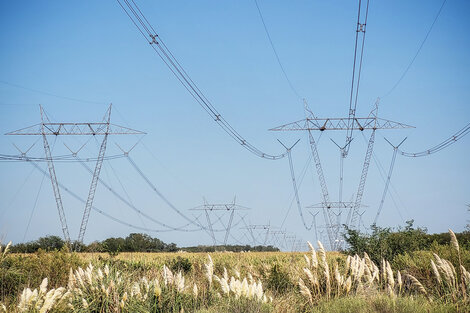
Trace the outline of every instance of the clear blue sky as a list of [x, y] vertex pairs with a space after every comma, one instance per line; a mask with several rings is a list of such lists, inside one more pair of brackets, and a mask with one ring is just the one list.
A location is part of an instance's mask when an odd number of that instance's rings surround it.
[[[111, 101], [114, 107], [111, 121], [149, 133], [130, 155], [157, 187], [179, 208], [191, 216], [190, 208], [201, 205], [203, 195], [210, 202], [230, 202], [235, 195], [239, 204], [252, 208], [247, 217], [251, 223], [279, 226], [287, 213], [293, 194], [287, 159], [272, 161], [261, 159], [244, 150], [221, 130], [194, 101], [144, 41], [116, 1], [5, 1], [0, 4], [0, 134], [40, 122], [38, 103], [43, 105], [53, 121], [99, 121]], [[277, 63], [253, 1], [241, 1], [138, 1], [140, 7], [174, 54], [215, 106], [244, 137], [267, 153], [280, 153], [282, 149], [276, 139], [291, 142], [302, 139], [293, 153], [297, 177], [310, 155], [305, 133], [272, 133], [267, 129], [303, 118], [303, 105], [291, 91]], [[381, 100], [379, 112], [381, 117], [414, 125], [416, 129], [399, 131], [380, 131], [377, 136], [375, 154], [387, 171], [393, 151], [382, 137], [398, 142], [409, 136], [402, 149], [413, 152], [424, 150], [440, 142], [467, 124], [470, 118], [470, 58], [470, 4], [466, 1], [448, 0], [421, 52], [406, 76], [393, 93]], [[290, 79], [319, 117], [347, 116], [357, 8], [357, 1], [271, 1], [260, 0], [259, 4], [277, 50]], [[416, 159], [397, 157], [391, 190], [397, 205], [388, 196], [378, 225], [397, 226], [412, 218], [416, 225], [427, 227], [431, 232], [462, 231], [470, 217], [466, 210], [469, 202], [470, 138], [465, 138], [456, 144], [432, 156]], [[367, 115], [377, 97], [385, 95], [398, 79], [414, 55], [443, 1], [371, 1], [357, 115]], [[18, 242], [61, 232], [50, 181], [45, 178], [33, 213], [32, 209], [44, 175], [25, 162], [0, 164], [0, 237]], [[100, 176], [126, 197], [121, 184], [134, 204], [150, 215], [174, 226], [186, 223], [153, 193], [124, 158], [106, 162]], [[343, 138], [345, 134], [324, 133], [319, 148], [332, 199], [337, 200], [339, 153], [329, 138]], [[106, 212], [136, 225], [159, 228], [150, 221], [142, 220], [99, 184], [94, 205]], [[344, 198], [348, 200], [356, 191], [366, 145], [362, 136], [356, 134], [350, 157], [345, 162]], [[92, 211], [85, 241], [101, 240], [111, 236], [124, 236], [136, 230], [116, 223]], [[91, 177], [78, 163], [56, 164], [58, 180], [85, 198]], [[371, 223], [378, 207], [384, 185], [376, 164], [372, 161], [363, 201], [368, 206], [363, 218], [366, 225]], [[321, 201], [318, 180], [311, 165], [300, 188], [301, 203], [304, 207]], [[77, 237], [83, 205], [63, 192], [65, 209], [72, 239]], [[207, 233], [171, 233], [149, 234], [182, 245], [212, 243]], [[296, 209], [293, 205], [284, 225], [287, 230], [306, 240], [316, 240], [313, 232], [304, 229]], [[16, 154], [13, 142], [24, 150], [39, 138], [0, 135], [0, 153]], [[86, 138], [63, 138], [57, 139], [53, 155], [68, 153], [63, 142], [77, 150]], [[114, 142], [129, 148], [139, 137], [115, 137], [110, 138], [107, 155], [120, 153]], [[4, 82], [58, 95], [103, 103], [94, 104], [63, 99], [15, 87]], [[97, 143], [92, 139], [80, 155], [85, 158], [96, 155]], [[30, 155], [43, 156], [42, 142], [38, 140]], [[233, 234], [239, 239], [244, 233], [238, 224]]]

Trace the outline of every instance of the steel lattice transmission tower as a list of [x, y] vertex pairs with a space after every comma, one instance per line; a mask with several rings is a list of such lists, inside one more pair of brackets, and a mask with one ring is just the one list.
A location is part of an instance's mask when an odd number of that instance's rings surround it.
[[[224, 247], [227, 243], [233, 223], [235, 211], [246, 210], [251, 210], [249, 208], [235, 204], [235, 198], [232, 203], [208, 203], [204, 198], [204, 204], [200, 206], [190, 209], [196, 211], [204, 211], [209, 231], [209, 234], [212, 238], [215, 247], [217, 244], [217, 239], [215, 235], [215, 231], [212, 226], [218, 222], [220, 222], [225, 231], [225, 234], [223, 243]], [[230, 215], [227, 224], [225, 225], [222, 220], [224, 213], [230, 213]], [[213, 223], [210, 218], [210, 213], [216, 214], [217, 220]], [[216, 212], [223, 212], [223, 216], [217, 216]]]
[[[412, 128], [412, 126], [378, 117], [378, 109], [379, 99], [377, 99], [371, 112], [367, 117], [325, 118], [319, 118], [315, 116], [304, 100], [305, 119], [283, 125], [270, 129], [272, 131], [307, 131], [310, 145], [317, 174], [320, 184], [323, 202], [313, 207], [322, 209], [325, 222], [327, 235], [330, 247], [333, 250], [339, 248], [341, 225], [333, 209], [349, 209], [348, 216], [345, 224], [350, 227], [356, 228], [360, 214], [359, 209], [362, 205], [362, 199], [375, 139], [375, 132], [379, 129], [397, 129]], [[347, 142], [344, 147], [339, 147], [341, 151], [340, 180], [340, 186], [339, 201], [335, 202], [331, 201], [316, 142], [312, 133], [315, 131], [346, 131], [350, 133], [354, 130], [372, 130], [369, 140], [355, 200], [354, 202], [343, 202], [341, 198], [342, 194], [343, 172], [342, 159], [347, 156], [347, 151], [352, 139]]]
[[110, 104], [101, 122], [86, 122], [82, 123], [62, 122], [51, 122], [47, 116], [42, 106], [40, 104], [41, 123], [14, 131], [8, 133], [5, 135], [15, 135], [42, 136], [44, 148], [50, 176], [63, 234], [66, 241], [70, 243], [70, 237], [63, 204], [57, 177], [54, 165], [54, 161], [48, 141], [47, 136], [66, 136], [73, 135], [96, 136], [103, 136], [95, 166], [81, 223], [78, 238], [78, 242], [83, 244], [83, 241], [89, 218], [103, 161], [105, 155], [108, 137], [110, 135], [127, 135], [146, 134], [143, 132], [110, 123], [112, 103]]

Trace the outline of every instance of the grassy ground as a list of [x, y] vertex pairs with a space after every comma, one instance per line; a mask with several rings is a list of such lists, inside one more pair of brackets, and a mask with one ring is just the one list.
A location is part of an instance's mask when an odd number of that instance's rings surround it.
[[[115, 256], [99, 253], [40, 252], [33, 254], [2, 254], [0, 261], [0, 312], [95, 312], [274, 312], [470, 312], [470, 275], [464, 267], [460, 268], [461, 256], [469, 255], [467, 251], [448, 252], [455, 248], [455, 244], [441, 250], [450, 260], [438, 259], [427, 251], [401, 257], [392, 266], [386, 261], [376, 265], [366, 256], [352, 258], [340, 253], [327, 253], [321, 248], [303, 253], [263, 252], [231, 253], [202, 253], [121, 253]], [[436, 273], [431, 265], [431, 258], [436, 264]]]

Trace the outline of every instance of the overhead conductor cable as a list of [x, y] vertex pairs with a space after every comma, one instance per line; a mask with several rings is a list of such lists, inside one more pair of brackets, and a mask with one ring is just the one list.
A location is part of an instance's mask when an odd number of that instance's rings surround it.
[[198, 103], [219, 125], [227, 134], [246, 149], [259, 157], [272, 160], [282, 159], [287, 154], [273, 155], [265, 153], [250, 143], [241, 136], [223, 117], [215, 108], [194, 82], [171, 52], [144, 15], [137, 5], [134, 0], [117, 0], [118, 3], [145, 39], [170, 70], [190, 94]]

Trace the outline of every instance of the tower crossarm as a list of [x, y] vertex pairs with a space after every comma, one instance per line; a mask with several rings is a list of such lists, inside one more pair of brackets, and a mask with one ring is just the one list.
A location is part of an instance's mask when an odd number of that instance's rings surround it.
[[229, 203], [225, 204], [206, 204], [189, 209], [190, 210], [199, 210], [218, 211], [224, 211], [243, 210], [250, 210], [250, 208], [238, 205], [232, 203]]
[[[306, 208], [317, 208], [315, 209], [322, 208], [328, 208], [345, 209], [352, 208], [355, 206], [355, 202], [349, 201], [351, 202], [323, 202], [311, 205]], [[361, 204], [360, 207], [366, 207], [366, 206]]]
[[95, 123], [40, 123], [14, 131], [5, 134], [8, 135], [77, 135], [132, 135], [145, 134], [145, 132], [140, 131], [114, 124], [108, 123], [97, 122]]
[[[268, 130], [271, 131], [306, 131], [304, 130], [313, 131], [338, 130], [348, 130], [348, 118], [317, 118], [308, 117], [308, 118], [286, 124]], [[351, 127], [355, 130], [364, 131], [362, 130], [389, 129], [394, 129], [415, 128], [413, 126], [402, 123], [380, 118], [370, 116], [361, 118], [360, 117], [354, 118], [353, 122], [351, 122]]]

